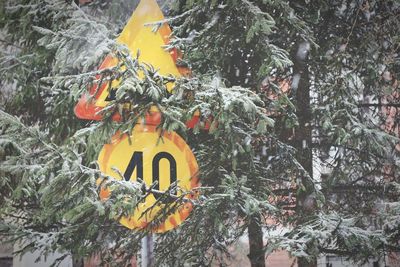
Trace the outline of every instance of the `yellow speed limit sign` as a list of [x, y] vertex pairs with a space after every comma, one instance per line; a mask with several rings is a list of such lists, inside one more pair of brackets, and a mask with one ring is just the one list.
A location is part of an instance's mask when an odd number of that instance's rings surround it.
[[[195, 157], [190, 148], [182, 138], [174, 132], [166, 132], [161, 135], [155, 126], [145, 125], [138, 124], [133, 130], [129, 141], [127, 134], [120, 137], [119, 133], [113, 137], [111, 144], [104, 145], [98, 158], [100, 169], [103, 173], [117, 179], [124, 179], [127, 181], [137, 181], [138, 178], [143, 180], [147, 187], [154, 184], [153, 188], [155, 192], [159, 192], [160, 195], [151, 193], [146, 197], [144, 201], [138, 204], [132, 216], [128, 217], [122, 217], [120, 221], [121, 224], [131, 229], [145, 229], [154, 219], [158, 220], [165, 210], [174, 207], [171, 214], [165, 217], [164, 221], [151, 226], [151, 231], [160, 233], [168, 231], [176, 227], [186, 219], [192, 209], [192, 203], [187, 201], [180, 204], [172, 203], [177, 197], [182, 196], [182, 192], [188, 192], [200, 185], [197, 177], [198, 167]], [[168, 191], [175, 197], [167, 201], [159, 201], [162, 193], [168, 190], [170, 186], [177, 184], [176, 189]], [[101, 199], [106, 199], [113, 193], [103, 188], [100, 194]], [[194, 198], [196, 194], [188, 194], [185, 198]]]

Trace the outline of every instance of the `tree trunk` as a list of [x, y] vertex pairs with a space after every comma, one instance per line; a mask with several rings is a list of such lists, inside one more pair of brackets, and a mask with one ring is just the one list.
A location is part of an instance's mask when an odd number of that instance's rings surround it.
[[263, 242], [263, 234], [261, 224], [261, 217], [258, 213], [257, 215], [253, 215], [248, 226], [248, 230], [249, 248], [250, 251], [248, 257], [251, 263], [251, 267], [265, 267], [265, 254]]
[[[299, 45], [294, 62], [294, 73], [292, 86], [293, 88], [296, 100], [296, 113], [299, 125], [295, 130], [294, 141], [294, 146], [297, 150], [297, 159], [302, 166], [311, 178], [313, 175], [312, 152], [312, 130], [311, 126], [312, 118], [311, 108], [309, 72], [307, 62], [307, 58], [310, 46], [308, 42], [304, 42]], [[302, 223], [307, 220], [308, 215], [310, 215], [315, 211], [316, 205], [316, 201], [314, 196], [312, 193], [314, 190], [312, 182], [304, 175], [302, 175], [302, 183], [306, 190], [297, 195], [297, 211], [299, 218], [303, 218], [298, 223]], [[303, 258], [298, 258], [298, 267], [316, 267], [317, 263], [316, 258], [309, 261]]]

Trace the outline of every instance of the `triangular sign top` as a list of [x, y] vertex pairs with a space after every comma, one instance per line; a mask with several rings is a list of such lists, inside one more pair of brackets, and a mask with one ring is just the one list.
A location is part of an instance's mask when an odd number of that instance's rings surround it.
[[[176, 63], [178, 55], [176, 50], [169, 52], [162, 47], [168, 43], [171, 32], [170, 27], [165, 23], [159, 28], [157, 32], [153, 32], [151, 26], [144, 26], [145, 24], [163, 20], [164, 18], [162, 11], [155, 0], [141, 0], [139, 4], [118, 38], [117, 42], [125, 45], [129, 48], [132, 57], [136, 57], [137, 51], [140, 50], [139, 61], [152, 65], [161, 75], [178, 77], [188, 73], [188, 69], [177, 68]], [[98, 89], [96, 83], [89, 91], [90, 96], [83, 94], [75, 107], [75, 113], [78, 118], [92, 120], [101, 120], [102, 117], [100, 111], [108, 104], [107, 99], [109, 96], [109, 83], [103, 83]], [[99, 69], [103, 69], [115, 66], [117, 63], [117, 59], [107, 56], [102, 63]], [[111, 83], [113, 88], [119, 84], [119, 81], [115, 80]], [[116, 120], [120, 119], [117, 116]]]

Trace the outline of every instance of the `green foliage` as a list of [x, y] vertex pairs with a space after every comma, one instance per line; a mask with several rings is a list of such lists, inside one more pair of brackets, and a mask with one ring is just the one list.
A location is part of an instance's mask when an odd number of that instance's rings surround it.
[[[193, 70], [193, 76], [178, 79], [162, 76], [151, 66], [139, 63], [140, 54], [132, 58], [126, 48], [113, 41], [138, 1], [95, 1], [80, 7], [69, 1], [2, 1], [0, 6], [2, 42], [0, 84], [11, 96], [4, 94], [5, 104], [0, 113], [0, 233], [11, 242], [25, 242], [20, 253], [39, 249], [44, 255], [57, 250], [78, 257], [86, 257], [99, 253], [104, 264], [111, 266], [126, 265], [140, 248], [140, 240], [147, 231], [131, 231], [118, 224], [118, 218], [130, 214], [152, 189], [143, 184], [115, 180], [99, 172], [95, 161], [101, 148], [116, 131], [127, 135], [154, 105], [161, 111], [160, 130], [178, 132], [191, 147], [200, 166], [201, 193], [189, 218], [178, 229], [156, 236], [156, 261], [159, 266], [208, 266], [216, 262], [224, 262], [230, 246], [245, 234], [253, 217], [263, 217], [259, 226], [269, 237], [264, 249], [268, 254], [277, 249], [286, 249], [294, 256], [311, 260], [323, 253], [337, 253], [359, 261], [383, 255], [386, 249], [398, 250], [399, 224], [399, 151], [393, 148], [399, 143], [396, 125], [391, 125], [380, 103], [398, 101], [398, 22], [395, 15], [400, 4], [372, 0], [366, 8], [357, 1], [236, 1], [167, 1], [164, 7], [172, 15], [166, 19], [173, 27], [174, 36], [167, 48], [177, 47], [184, 52], [184, 60]], [[75, 102], [95, 83], [109, 82], [119, 79], [116, 96], [102, 112], [104, 120], [80, 122], [73, 113]], [[96, 71], [98, 64], [109, 53], [118, 59], [118, 66], [109, 69]], [[197, 110], [202, 121], [191, 131], [184, 125]], [[300, 59], [298, 47], [303, 41], [310, 45], [309, 59]], [[311, 94], [310, 114], [302, 114], [302, 96]], [[155, 220], [154, 224], [163, 220], [169, 211], [187, 199], [180, 197]], [[305, 165], [303, 159], [313, 150], [316, 173]], [[98, 198], [101, 185], [112, 189], [111, 197], [103, 201]], [[280, 225], [288, 227], [286, 233], [276, 236], [270, 234]], [[300, 135], [305, 129], [313, 130], [309, 140]], [[173, 94], [168, 93], [166, 83], [175, 82]], [[123, 116], [120, 122], [111, 121], [116, 112]], [[303, 75], [300, 85], [296, 84], [296, 74]], [[289, 85], [286, 91], [280, 90], [285, 81]], [[386, 209], [375, 210], [381, 201]], [[310, 86], [304, 87], [304, 76]], [[382, 129], [388, 123], [392, 129]], [[211, 126], [206, 131], [205, 121]]]
[[[293, 231], [285, 233], [283, 236], [270, 236], [269, 239], [271, 243], [268, 253], [271, 253], [274, 246], [282, 247], [291, 252], [292, 255], [299, 257], [306, 257], [310, 254], [318, 253], [322, 246], [324, 252], [329, 253], [335, 252], [337, 254], [357, 261], [362, 261], [370, 256], [378, 258], [383, 253], [384, 247], [387, 242], [382, 236], [382, 232], [378, 231], [373, 233], [362, 228], [368, 227], [368, 223], [363, 226], [360, 218], [345, 218], [335, 213], [327, 214], [321, 213], [314, 219], [306, 223], [301, 231]], [[336, 249], [340, 246], [340, 250]]]

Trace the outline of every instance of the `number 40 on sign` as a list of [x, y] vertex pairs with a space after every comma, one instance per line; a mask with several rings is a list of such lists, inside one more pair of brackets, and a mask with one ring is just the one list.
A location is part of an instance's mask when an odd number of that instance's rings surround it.
[[[155, 126], [145, 125], [136, 125], [132, 132], [130, 143], [127, 135], [120, 138], [119, 134], [115, 135], [110, 144], [106, 144], [101, 151], [98, 160], [101, 172], [117, 179], [121, 179], [119, 172], [123, 173], [123, 178], [127, 181], [136, 181], [140, 177], [148, 187], [156, 182], [154, 189], [161, 192], [166, 191], [170, 188], [171, 184], [175, 184], [182, 190], [171, 191], [179, 197], [182, 192], [188, 192], [200, 185], [197, 178], [198, 168], [197, 162], [190, 148], [182, 138], [177, 134], [173, 132], [166, 132], [161, 135]], [[130, 217], [122, 217], [120, 221], [124, 226], [133, 229], [144, 229], [155, 219], [159, 217], [160, 212], [170, 204], [159, 201], [155, 202], [161, 197], [157, 194], [149, 194], [143, 203], [140, 203]], [[174, 228], [187, 218], [192, 208], [190, 201], [179, 205], [175, 212], [166, 217], [162, 223], [152, 227], [152, 231], [160, 233], [165, 232]], [[110, 192], [103, 189], [100, 195], [102, 199], [108, 199]], [[192, 198], [189, 194], [188, 198]]]

